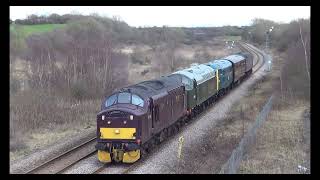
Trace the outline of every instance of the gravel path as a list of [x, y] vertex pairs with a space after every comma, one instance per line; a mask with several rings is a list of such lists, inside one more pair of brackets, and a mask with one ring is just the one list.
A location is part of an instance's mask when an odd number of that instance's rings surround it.
[[[201, 115], [193, 122], [183, 129], [180, 133], [173, 137], [165, 143], [160, 145], [157, 151], [155, 152], [147, 159], [135, 166], [136, 167], [127, 173], [137, 174], [142, 173], [153, 174], [158, 173], [162, 174], [181, 173], [215, 173], [213, 172], [204, 172], [197, 168], [197, 165], [202, 164], [209, 164], [206, 166], [218, 166], [218, 170], [223, 163], [218, 164], [211, 159], [193, 158], [191, 157], [204, 157], [207, 155], [202, 153], [200, 144], [206, 144], [210, 143], [210, 132], [213, 131], [218, 121], [225, 118], [231, 106], [242, 98], [253, 84], [259, 79], [266, 74], [263, 70], [267, 67], [264, 65], [261, 69], [254, 74], [248, 79], [222, 99]], [[180, 136], [184, 136], [184, 141], [182, 153], [182, 159], [178, 159], [177, 155], [178, 153], [178, 142]]]

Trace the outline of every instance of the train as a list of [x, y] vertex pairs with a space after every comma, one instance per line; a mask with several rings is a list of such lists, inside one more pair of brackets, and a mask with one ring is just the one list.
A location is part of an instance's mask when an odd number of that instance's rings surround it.
[[240, 52], [218, 59], [211, 60], [207, 63], [203, 64], [193, 64], [189, 67], [159, 78], [142, 82], [117, 90], [103, 99], [100, 112], [97, 115], [97, 143], [95, 147], [97, 151], [98, 160], [103, 163], [119, 162], [126, 163], [133, 163], [139, 160], [143, 154], [148, 153], [153, 147], [179, 131], [180, 128], [218, 99], [240, 83], [245, 79], [252, 74], [253, 62], [253, 57], [250, 53], [244, 52]]

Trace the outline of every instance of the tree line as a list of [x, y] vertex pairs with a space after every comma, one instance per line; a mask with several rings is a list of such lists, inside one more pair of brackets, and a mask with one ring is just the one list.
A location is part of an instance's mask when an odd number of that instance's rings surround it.
[[[266, 42], [267, 31], [269, 31], [269, 45], [271, 49], [275, 49], [280, 53], [284, 55], [285, 60], [285, 64], [282, 68], [280, 79], [281, 83], [279, 89], [281, 89], [282, 94], [288, 94], [292, 97], [297, 97], [301, 98], [310, 99], [310, 71], [311, 67], [310, 48], [310, 43], [311, 39], [310, 34], [310, 19], [299, 19], [292, 21], [289, 23], [277, 23], [269, 20], [259, 19], [254, 19], [252, 25], [247, 27], [242, 34], [243, 39], [247, 40], [247, 41], [256, 43], [264, 47]], [[274, 27], [272, 31], [270, 31], [270, 27]]]
[[38, 15], [32, 14], [27, 16], [27, 18], [23, 19], [17, 19], [14, 21], [10, 20], [10, 24], [14, 22], [15, 24], [26, 25], [45, 24], [64, 24], [68, 22], [69, 20], [74, 19], [78, 19], [82, 17], [82, 15], [70, 14], [61, 15], [57, 14], [54, 13], [47, 16], [43, 15]]

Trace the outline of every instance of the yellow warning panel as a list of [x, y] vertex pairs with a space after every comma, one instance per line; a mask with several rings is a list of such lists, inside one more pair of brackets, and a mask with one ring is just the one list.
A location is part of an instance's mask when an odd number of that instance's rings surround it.
[[99, 138], [104, 139], [135, 139], [134, 133], [136, 133], [136, 128], [100, 128], [101, 137]]

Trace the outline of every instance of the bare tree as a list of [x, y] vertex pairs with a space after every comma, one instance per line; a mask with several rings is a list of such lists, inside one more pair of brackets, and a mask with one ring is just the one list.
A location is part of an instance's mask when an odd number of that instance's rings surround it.
[[308, 59], [306, 47], [306, 43], [303, 38], [302, 33], [300, 21], [299, 22], [300, 37], [301, 41], [302, 45], [303, 45], [305, 58], [306, 70], [309, 80], [310, 82], [310, 74], [308, 64], [307, 60], [308, 62]]

